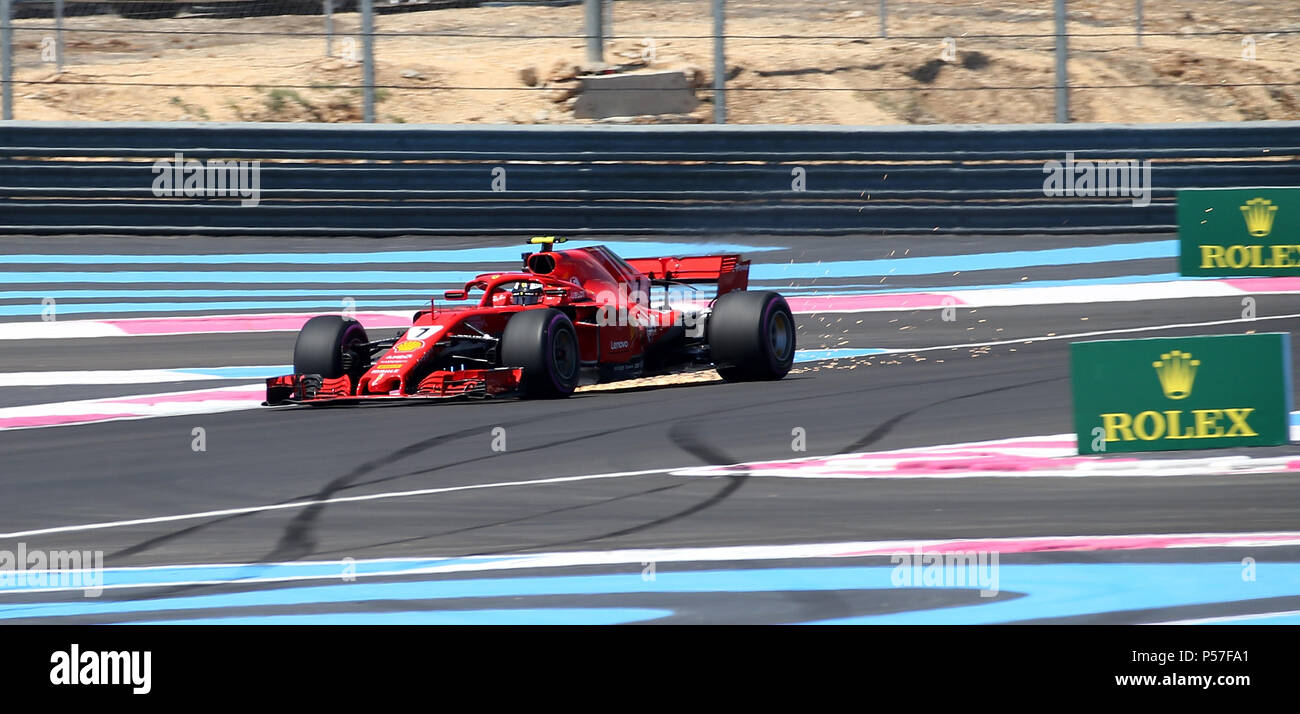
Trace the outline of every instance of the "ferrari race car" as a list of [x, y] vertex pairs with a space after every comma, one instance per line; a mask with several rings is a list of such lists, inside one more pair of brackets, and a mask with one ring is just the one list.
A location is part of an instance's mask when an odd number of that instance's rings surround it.
[[[747, 292], [749, 262], [735, 255], [622, 259], [604, 246], [554, 250], [564, 238], [536, 237], [528, 242], [541, 250], [524, 254], [520, 272], [484, 273], [417, 312], [409, 329], [386, 339], [372, 340], [359, 322], [339, 314], [310, 318], [298, 334], [293, 357], [294, 374], [268, 379], [266, 405], [359, 403], [371, 401], [500, 396], [549, 398], [568, 397], [581, 384], [637, 378], [710, 365], [727, 381], [778, 380], [790, 371], [795, 351], [795, 321], [786, 300], [775, 292]], [[717, 285], [712, 297], [700, 292], [699, 284]]]

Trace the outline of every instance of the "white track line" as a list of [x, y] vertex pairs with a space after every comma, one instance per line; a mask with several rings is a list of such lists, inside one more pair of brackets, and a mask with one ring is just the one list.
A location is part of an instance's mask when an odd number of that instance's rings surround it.
[[[1295, 294], [1296, 290], [1251, 291], [1214, 280], [1186, 280], [1141, 283], [1035, 287], [918, 289], [915, 293], [813, 294], [786, 295], [788, 300], [809, 301], [825, 301], [827, 306], [814, 309], [797, 309], [795, 314], [820, 314], [870, 312], [892, 312], [980, 308], [1073, 305], [1184, 299], [1194, 299]], [[853, 306], [849, 305], [835, 306], [836, 301], [850, 301], [855, 298], [875, 298], [882, 302], [891, 297], [898, 298], [902, 304], [892, 304]], [[905, 304], [905, 299], [912, 295], [925, 297], [923, 304]]]
[[680, 467], [636, 471], [614, 472], [601, 474], [482, 484], [413, 490], [290, 502], [286, 503], [234, 508], [164, 516], [74, 525], [0, 533], [0, 539], [18, 538], [59, 533], [77, 532], [189, 520], [305, 508], [310, 506], [394, 499], [467, 491], [515, 487], [523, 487], [608, 479], [664, 473]]
[[[1001, 288], [989, 288], [970, 291], [952, 290], [947, 293], [973, 307], [998, 307], [1125, 302], [1141, 302], [1157, 300], [1245, 296], [1253, 293], [1217, 280], [1183, 280], [1143, 283]], [[1286, 294], [1290, 291], [1278, 291], [1265, 294]]]
[[[221, 380], [234, 381], [260, 382], [264, 377], [244, 377], [221, 374], [218, 370], [230, 368], [211, 368], [211, 372], [204, 372], [202, 368], [176, 368], [172, 369], [101, 370], [89, 370], [0, 373], [0, 387], [59, 386], [122, 385]], [[247, 366], [239, 369], [266, 371], [268, 375], [283, 373], [292, 368], [271, 366]]]
[[880, 354], [900, 354], [929, 351], [996, 346], [1037, 342], [1065, 340], [1089, 337], [1190, 328], [1209, 327], [1233, 324], [1252, 323], [1262, 321], [1286, 319], [1300, 319], [1300, 314], [1289, 314], [1272, 316], [1259, 316], [1247, 319], [1242, 318], [1194, 323], [1183, 323], [1104, 330], [1058, 335], [1040, 336], [974, 343], [965, 343], [914, 348], [888, 348]]
[[[1090, 552], [1124, 550], [1293, 547], [1300, 544], [1300, 532], [1249, 532], [1241, 533], [1191, 533], [1090, 536], [1041, 536], [870, 541], [767, 545], [681, 547], [505, 554], [493, 556], [436, 556], [251, 563], [225, 563], [135, 566], [104, 568], [104, 575], [131, 573], [131, 583], [101, 583], [104, 590], [235, 583], [243, 584], [340, 579], [344, 573], [356, 579], [470, 572], [535, 569], [601, 565], [641, 565], [645, 563], [722, 562], [833, 558], [837, 559], [878, 558], [921, 551], [944, 552], [945, 547], [956, 546], [968, 551], [989, 551], [1013, 555], [1043, 552]], [[287, 573], [241, 578], [180, 579], [166, 576], [182, 571], [211, 568], [246, 569], [284, 568]], [[0, 589], [0, 595], [85, 590], [84, 585], [39, 588]], [[1118, 544], [1113, 548], [1106, 548], [1107, 541], [1150, 539], [1166, 542], [1155, 544]], [[339, 571], [313, 574], [293, 574], [287, 571], [319, 568], [334, 565]], [[368, 569], [364, 566], [387, 563], [407, 566]], [[1024, 547], [1037, 541], [1051, 547], [1046, 550]], [[92, 571], [56, 571], [71, 574]], [[427, 565], [410, 565], [427, 560]]]
[[68, 401], [0, 408], [0, 431], [80, 425], [105, 422], [220, 413], [259, 408], [264, 394], [257, 383], [247, 383], [242, 385], [156, 394], [128, 395], [99, 399]]
[[1277, 617], [1300, 616], [1300, 610], [1291, 610], [1273, 612], [1211, 617], [1160, 622], [1151, 624], [1166, 625], [1195, 625], [1240, 622]]
[[0, 323], [0, 340], [63, 339], [109, 337], [120, 337], [127, 336], [122, 330], [106, 322], [85, 320], [56, 322], [8, 322]]

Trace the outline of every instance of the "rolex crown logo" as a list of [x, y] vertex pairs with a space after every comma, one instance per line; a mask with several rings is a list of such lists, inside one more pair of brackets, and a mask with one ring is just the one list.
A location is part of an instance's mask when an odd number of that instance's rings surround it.
[[1271, 233], [1276, 213], [1278, 209], [1271, 201], [1261, 198], [1255, 198], [1247, 201], [1245, 205], [1240, 206], [1249, 234], [1255, 237], [1265, 237]]
[[1191, 393], [1197, 368], [1200, 364], [1199, 360], [1192, 359], [1189, 353], [1174, 350], [1161, 356], [1161, 360], [1152, 362], [1158, 377], [1165, 396], [1170, 399], [1177, 400], [1186, 398]]

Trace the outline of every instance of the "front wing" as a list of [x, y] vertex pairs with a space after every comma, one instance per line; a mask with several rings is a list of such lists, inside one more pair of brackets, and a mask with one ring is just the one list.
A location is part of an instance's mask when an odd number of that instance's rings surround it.
[[292, 405], [296, 404], [317, 405], [332, 404], [336, 405], [384, 402], [508, 396], [518, 392], [522, 374], [522, 369], [499, 368], [478, 370], [438, 371], [424, 377], [413, 394], [399, 391], [382, 394], [357, 394], [358, 387], [348, 375], [335, 378], [326, 378], [313, 374], [298, 374], [275, 377], [266, 380], [267, 396], [263, 406]]

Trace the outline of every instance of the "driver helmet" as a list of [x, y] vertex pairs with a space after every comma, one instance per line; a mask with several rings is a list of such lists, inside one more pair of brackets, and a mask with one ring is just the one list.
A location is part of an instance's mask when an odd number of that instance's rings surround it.
[[538, 304], [542, 301], [543, 295], [543, 286], [538, 283], [532, 283], [522, 282], [517, 284], [512, 291], [512, 301], [518, 305], [533, 305]]

